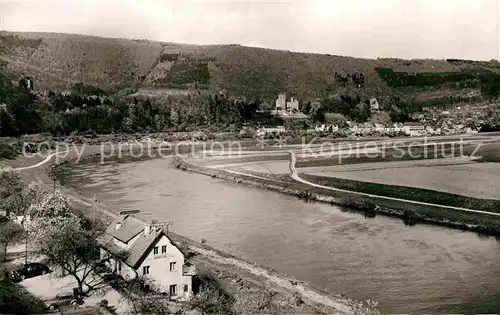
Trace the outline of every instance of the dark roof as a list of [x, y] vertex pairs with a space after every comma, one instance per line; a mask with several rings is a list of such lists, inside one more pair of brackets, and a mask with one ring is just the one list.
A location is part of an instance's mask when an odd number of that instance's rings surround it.
[[158, 229], [157, 232], [152, 231], [146, 236], [142, 236], [137, 239], [132, 245], [129, 251], [129, 255], [127, 259], [128, 264], [135, 269], [140, 266], [153, 247], [159, 240], [164, 234], [162, 231]]
[[[127, 265], [135, 269], [139, 267], [142, 262], [162, 236], [167, 234], [160, 228], [151, 230], [147, 236], [143, 233], [146, 223], [134, 217], [128, 216], [123, 220], [122, 224], [118, 230], [116, 230], [116, 223], [121, 219], [115, 219], [109, 226], [103, 236], [98, 239], [99, 244], [110, 253], [116, 255], [124, 252], [125, 250], [115, 244], [113, 238], [115, 238], [125, 243], [128, 242], [139, 234], [142, 233], [131, 245], [127, 252], [128, 253], [127, 257], [124, 261]], [[169, 238], [170, 243], [177, 248], [185, 257], [186, 255], [178, 245]]]
[[99, 244], [105, 249], [113, 255], [117, 255], [124, 252], [128, 252], [126, 258], [124, 261], [127, 265], [135, 269], [139, 266], [155, 244], [157, 243], [159, 239], [164, 234], [159, 228], [156, 233], [152, 231], [147, 235], [142, 234], [132, 245], [128, 250], [123, 249], [114, 243], [112, 235], [105, 234], [98, 239]]
[[[111, 225], [107, 228], [106, 233], [123, 242], [127, 243], [136, 236], [143, 231], [145, 226], [144, 222], [143, 222], [136, 218], [132, 216], [127, 216], [122, 220], [121, 218], [115, 219]], [[122, 223], [119, 229], [116, 229], [116, 225], [120, 220]]]

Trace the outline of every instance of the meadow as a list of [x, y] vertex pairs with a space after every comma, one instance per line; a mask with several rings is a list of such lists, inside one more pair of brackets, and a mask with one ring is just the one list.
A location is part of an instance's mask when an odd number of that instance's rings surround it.
[[467, 164], [439, 166], [401, 167], [366, 170], [338, 171], [330, 171], [322, 170], [316, 171], [306, 170], [305, 174], [315, 175], [325, 177], [333, 177], [337, 179], [341, 179], [381, 184], [385, 185], [411, 187], [432, 190], [464, 196], [485, 199], [500, 199], [498, 188], [500, 184], [500, 165], [489, 163], [475, 163], [473, 164]]

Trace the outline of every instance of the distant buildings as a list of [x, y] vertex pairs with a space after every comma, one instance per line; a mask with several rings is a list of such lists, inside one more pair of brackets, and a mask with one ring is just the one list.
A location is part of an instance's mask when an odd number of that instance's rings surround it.
[[275, 104], [276, 110], [280, 111], [285, 111], [290, 112], [295, 111], [299, 111], [299, 101], [293, 97], [288, 101], [286, 99], [286, 94], [284, 93], [280, 93], [279, 95], [278, 93], [278, 98], [276, 99]]
[[403, 129], [405, 133], [406, 134], [412, 136], [417, 136], [424, 132], [425, 130], [425, 128], [423, 124], [418, 123], [408, 122], [403, 125]]
[[338, 132], [339, 130], [339, 129], [338, 125], [327, 125], [324, 124], [320, 125], [316, 125], [314, 129], [314, 131], [319, 132]]
[[278, 127], [265, 128], [267, 127], [260, 128], [256, 133], [257, 136], [264, 136], [267, 134], [271, 134], [275, 133], [277, 134], [286, 132], [286, 130], [284, 126], [276, 126]]
[[295, 99], [292, 97], [290, 101], [287, 102], [287, 106], [286, 110], [289, 111], [299, 111], [299, 103], [297, 99]]

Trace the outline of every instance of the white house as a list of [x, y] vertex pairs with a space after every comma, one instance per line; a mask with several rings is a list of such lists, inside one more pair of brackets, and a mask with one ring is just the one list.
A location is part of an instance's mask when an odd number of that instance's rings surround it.
[[339, 130], [339, 129], [338, 125], [331, 125], [330, 127], [330, 131], [333, 132], [338, 132]]
[[322, 126], [316, 125], [315, 127], [315, 131], [317, 131], [324, 132], [326, 127], [325, 124], [320, 125]]
[[286, 104], [287, 105], [286, 109], [289, 111], [299, 111], [299, 104], [298, 100], [292, 97]]
[[258, 129], [256, 135], [258, 136], [262, 136], [269, 133], [281, 133], [286, 132], [286, 130], [284, 126], [279, 126], [275, 127], [269, 127], [271, 128], [265, 127]]
[[378, 123], [374, 124], [375, 126], [375, 131], [378, 132], [384, 132], [385, 130], [385, 126], [383, 124], [379, 124]]
[[421, 123], [408, 122], [403, 125], [404, 132], [408, 135], [412, 136], [416, 136], [419, 135], [424, 132], [424, 125], [420, 124]]
[[286, 101], [286, 94], [284, 93], [280, 93], [279, 95], [278, 93], [278, 98], [276, 99], [275, 104], [276, 110], [287, 111], [289, 112], [294, 111], [299, 111], [299, 101], [293, 97], [291, 97], [290, 101]]
[[285, 110], [286, 108], [287, 103], [286, 102], [286, 94], [282, 93], [281, 92], [278, 96], [278, 97], [275, 102], [276, 109], [279, 110]]
[[179, 299], [189, 299], [192, 295], [192, 278], [196, 273], [194, 266], [185, 263], [185, 255], [173, 241], [164, 233], [163, 229], [149, 225], [132, 216], [123, 216], [115, 220], [107, 229], [103, 237], [98, 240], [101, 246], [101, 255], [105, 257], [110, 254], [114, 257], [108, 263], [108, 267], [126, 279], [132, 279], [139, 276], [151, 279], [158, 291], [168, 293], [171, 297]]
[[380, 107], [380, 106], [376, 98], [370, 98], [369, 102], [370, 104], [370, 111], [373, 112], [379, 111]]

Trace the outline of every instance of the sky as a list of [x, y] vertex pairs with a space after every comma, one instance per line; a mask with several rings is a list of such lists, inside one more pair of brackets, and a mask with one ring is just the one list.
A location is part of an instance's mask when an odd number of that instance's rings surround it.
[[412, 58], [454, 58], [484, 60], [500, 59], [500, 0], [331, 0], [247, 1], [175, 0], [119, 0], [115, 1], [79, 0], [54, 1], [34, 0], [1, 0], [0, 29], [12, 31], [32, 31], [75, 33], [108, 37], [137, 38], [192, 44], [236, 44], [294, 51], [341, 55], [370, 58], [385, 57]]

